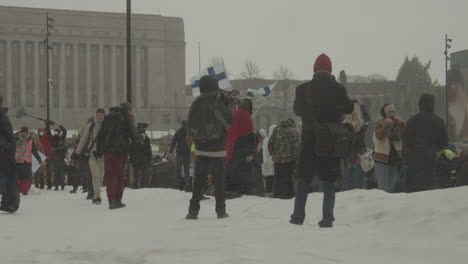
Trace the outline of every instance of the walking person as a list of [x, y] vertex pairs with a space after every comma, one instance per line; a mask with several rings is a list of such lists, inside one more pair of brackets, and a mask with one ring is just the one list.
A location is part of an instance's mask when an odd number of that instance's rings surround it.
[[83, 130], [83, 133], [76, 149], [75, 152], [76, 155], [81, 157], [82, 161], [88, 162], [91, 171], [93, 194], [92, 203], [98, 205], [102, 203], [101, 194], [101, 188], [103, 180], [104, 174], [104, 161], [101, 156], [96, 155], [98, 134], [100, 131], [105, 115], [105, 109], [100, 108], [96, 110], [94, 120], [86, 125]]
[[34, 154], [34, 156], [40, 165], [43, 162], [37, 150], [37, 148], [28, 127], [22, 127], [20, 131], [17, 133], [16, 146], [16, 153], [15, 157], [16, 163], [16, 170], [17, 182], [21, 192], [23, 195], [27, 195], [30, 191], [32, 179], [32, 158]]
[[274, 170], [273, 193], [273, 198], [288, 199], [294, 197], [293, 183], [293, 179], [296, 169], [296, 163], [298, 156], [300, 141], [300, 136], [295, 127], [295, 123], [293, 119], [288, 119], [288, 120], [281, 122], [281, 124], [274, 129], [268, 143], [268, 150], [274, 162]]
[[294, 186], [295, 194], [294, 211], [291, 217], [290, 223], [295, 224], [302, 225], [305, 218], [305, 207], [309, 191], [309, 187], [314, 175], [318, 175], [322, 183], [324, 194], [322, 210], [323, 217], [319, 224], [320, 227], [332, 227], [334, 222], [335, 188], [334, 184], [340, 174], [340, 158], [333, 158], [318, 156], [315, 148], [318, 143], [316, 131], [318, 123], [341, 123], [343, 114], [350, 114], [353, 110], [353, 104], [347, 95], [346, 88], [337, 82], [332, 74], [332, 63], [329, 57], [322, 53], [316, 60], [314, 66], [314, 75], [312, 80], [301, 85], [296, 88], [296, 95], [294, 105], [294, 111], [302, 120], [302, 132], [301, 149], [298, 168], [298, 178]]
[[176, 132], [173, 138], [170, 149], [170, 153], [175, 153], [176, 162], [176, 166], [177, 188], [182, 191], [190, 191], [192, 188], [192, 180], [190, 176], [191, 153], [190, 148], [188, 141], [192, 141], [187, 137], [189, 137], [188, 128], [188, 120], [182, 120], [180, 128]]
[[138, 136], [133, 118], [131, 116], [132, 109], [130, 104], [125, 102], [118, 107], [113, 107], [108, 115], [105, 116], [98, 134], [96, 144], [96, 150], [93, 154], [96, 159], [104, 158], [104, 175], [106, 182], [107, 195], [110, 209], [117, 209], [127, 206], [121, 202], [125, 186], [125, 174], [126, 162], [130, 149], [131, 144], [137, 140]]
[[409, 119], [404, 133], [403, 140], [404, 147], [407, 152], [405, 156], [408, 168], [405, 180], [405, 188], [407, 192], [413, 192], [429, 190], [437, 185], [436, 173], [437, 155], [448, 147], [448, 135], [444, 121], [434, 113], [435, 100], [433, 94], [423, 94], [420, 98], [418, 102], [420, 112], [413, 116]]
[[206, 184], [209, 171], [212, 171], [215, 188], [216, 208], [217, 218], [224, 218], [230, 216], [226, 213], [225, 196], [225, 177], [226, 139], [226, 129], [232, 124], [232, 111], [228, 108], [229, 100], [222, 90], [219, 89], [218, 82], [215, 78], [208, 76], [203, 76], [200, 80], [200, 89], [201, 95], [195, 99], [190, 108], [188, 119], [188, 130], [194, 141], [195, 147], [195, 152], [197, 156], [195, 167], [193, 189], [192, 197], [186, 219], [197, 219], [200, 208], [200, 202], [203, 197], [203, 190]]
[[390, 104], [386, 104], [380, 109], [381, 118], [377, 121], [373, 135], [373, 140], [375, 148], [374, 154], [375, 166], [375, 171], [378, 185], [378, 189], [383, 190], [389, 193], [394, 193], [399, 176], [399, 172], [402, 162], [402, 134], [406, 125], [403, 120], [396, 116], [396, 109], [394, 105]]
[[4, 100], [3, 96], [0, 96], [0, 190], [1, 198], [0, 211], [4, 211], [12, 214], [18, 210], [20, 203], [20, 197], [16, 180], [15, 169], [15, 150], [16, 148], [15, 139], [11, 122], [7, 115], [8, 109], [4, 104]]

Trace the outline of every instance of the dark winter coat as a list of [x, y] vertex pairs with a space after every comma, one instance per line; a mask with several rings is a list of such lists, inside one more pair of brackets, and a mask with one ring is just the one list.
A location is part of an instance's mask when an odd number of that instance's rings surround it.
[[190, 136], [193, 138], [195, 145], [197, 155], [200, 155], [200, 152], [211, 153], [216, 153], [222, 156], [226, 156], [226, 129], [231, 126], [233, 117], [232, 111], [228, 108], [228, 102], [224, 94], [219, 88], [217, 79], [205, 76], [200, 80], [200, 91], [201, 95], [193, 102], [189, 110], [188, 119], [188, 127]]
[[171, 145], [170, 152], [173, 153], [175, 148], [177, 155], [182, 155], [186, 156], [190, 155], [190, 147], [187, 142], [187, 135], [188, 137], [187, 128], [182, 127], [177, 130], [173, 138]]
[[229, 163], [236, 167], [240, 166], [246, 163], [246, 157], [252, 155], [253, 159], [253, 156], [256, 152], [256, 137], [254, 132], [253, 132], [246, 136], [244, 136], [238, 137], [235, 143], [234, 142], [234, 147], [232, 155], [230, 161], [229, 159]]
[[296, 89], [296, 96], [294, 104], [294, 111], [297, 116], [301, 117], [302, 121], [302, 137], [301, 152], [299, 164], [299, 176], [309, 181], [313, 176], [318, 174], [321, 180], [334, 181], [340, 176], [340, 159], [316, 157], [314, 150], [316, 142], [315, 129], [315, 119], [319, 122], [341, 122], [343, 115], [352, 113], [354, 109], [353, 103], [347, 95], [346, 88], [337, 82], [332, 74], [325, 73], [314, 74], [313, 80], [300, 85]]
[[152, 157], [152, 153], [150, 141], [149, 137], [144, 134], [140, 134], [138, 140], [133, 143], [132, 146], [132, 150], [130, 155], [131, 157], [131, 161], [134, 166], [143, 167], [148, 167], [151, 163]]
[[67, 134], [67, 130], [62, 126], [59, 126], [59, 127], [61, 131], [61, 135], [56, 135], [52, 136], [49, 127], [45, 127], [47, 128], [45, 130], [51, 144], [50, 156], [50, 160], [57, 161], [64, 161], [65, 157], [65, 155], [68, 149], [65, 142]]
[[288, 163], [292, 162], [296, 160], [298, 156], [297, 154], [299, 150], [300, 138], [299, 134], [295, 128], [295, 124], [293, 120], [288, 120], [281, 122], [281, 124], [274, 129], [273, 133], [269, 139], [268, 144], [268, 150], [272, 158], [275, 163]]
[[97, 153], [109, 153], [121, 155], [128, 155], [131, 147], [131, 143], [137, 140], [138, 134], [134, 123], [131, 119], [129, 113], [123, 108], [118, 107], [113, 109], [113, 111], [106, 115], [104, 119], [98, 134], [97, 143]]
[[409, 119], [407, 125], [406, 129], [403, 135], [403, 143], [407, 153], [405, 158], [408, 169], [406, 179], [406, 184], [409, 190], [420, 190], [420, 188], [416, 188], [417, 185], [426, 186], [425, 189], [429, 188], [434, 184], [435, 170], [435, 166], [437, 157], [436, 153], [447, 147], [448, 143], [448, 137], [444, 121], [434, 113], [434, 95], [426, 94], [419, 99], [419, 106], [420, 112]]
[[4, 108], [0, 108], [0, 193], [3, 193], [5, 190], [7, 182], [6, 181], [11, 179], [15, 177], [14, 173], [15, 163], [16, 163], [15, 158], [16, 143], [13, 131], [12, 125], [7, 115], [8, 109]]

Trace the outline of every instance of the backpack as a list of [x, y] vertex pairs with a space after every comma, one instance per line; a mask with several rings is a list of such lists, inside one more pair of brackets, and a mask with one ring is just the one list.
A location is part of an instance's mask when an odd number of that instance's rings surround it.
[[208, 106], [209, 110], [208, 112], [213, 113], [213, 114], [206, 115], [204, 112], [202, 116], [197, 116], [197, 121], [192, 123], [190, 126], [190, 133], [196, 145], [209, 143], [212, 142], [217, 142], [222, 136], [225, 132], [225, 129], [229, 127], [229, 126], [223, 117], [218, 108], [218, 104], [220, 103], [220, 96], [218, 93], [215, 104]]
[[332, 122], [318, 122], [318, 117], [319, 117], [321, 108], [320, 104], [320, 100], [313, 100], [311, 93], [312, 87], [308, 87], [306, 90], [306, 103], [312, 107], [312, 114], [315, 124], [315, 136], [316, 136], [314, 153], [317, 157], [332, 158], [343, 158], [351, 154], [353, 142], [355, 134], [352, 125], [344, 123], [340, 121]]

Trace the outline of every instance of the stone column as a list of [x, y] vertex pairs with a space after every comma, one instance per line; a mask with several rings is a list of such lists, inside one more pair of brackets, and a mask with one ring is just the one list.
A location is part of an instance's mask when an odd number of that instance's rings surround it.
[[91, 44], [86, 44], [85, 52], [85, 56], [86, 60], [85, 59], [86, 67], [86, 90], [87, 88], [86, 97], [86, 104], [87, 108], [91, 109], [92, 108], [91, 97]]
[[40, 74], [40, 70], [39, 57], [40, 59], [39, 51], [40, 53], [39, 46], [39, 42], [33, 40], [34, 65], [33, 69], [34, 75], [34, 93], [33, 91], [34, 97], [34, 105], [38, 108], [40, 108], [40, 100], [41, 92]]
[[141, 104], [140, 105], [141, 91], [141, 55], [140, 51], [141, 47], [136, 45], [135, 50], [135, 87], [132, 88], [135, 89], [135, 98], [132, 98], [134, 108], [137, 109]]
[[110, 55], [111, 57], [111, 65], [107, 65], [107, 67], [111, 67], [111, 86], [112, 96], [113, 100], [111, 101], [111, 105], [115, 105], [119, 104], [119, 100], [117, 91], [116, 72], [117, 69], [116, 64], [117, 59], [116, 58], [116, 47], [115, 45], [111, 45]]
[[99, 73], [98, 82], [98, 86], [99, 92], [98, 90], [99, 96], [99, 107], [103, 107], [104, 105], [104, 96], [108, 96], [104, 94], [104, 46], [103, 44], [99, 44], [98, 53], [98, 75]]
[[12, 94], [12, 50], [11, 45], [12, 45], [10, 40], [6, 40], [6, 79], [6, 95], [5, 102], [7, 106], [12, 107], [12, 101], [13, 103]]
[[26, 55], [26, 47], [25, 42], [26, 41], [23, 40], [19, 41], [20, 64], [20, 90], [18, 94], [19, 98], [20, 96], [19, 102], [19, 106], [25, 107], [26, 105]]
[[59, 97], [58, 108], [58, 122], [61, 123], [63, 122], [64, 115], [63, 115], [65, 111], [65, 92], [66, 82], [65, 80], [66, 76], [65, 72], [66, 68], [66, 61], [65, 56], [66, 48], [66, 44], [67, 43], [64, 42], [60, 43], [59, 66], [58, 65], [59, 71], [59, 76], [58, 93]]
[[79, 87], [78, 81], [79, 67], [79, 62], [78, 64], [79, 58], [79, 44], [77, 43], [72, 44], [73, 50], [73, 79], [74, 77], [73, 84], [73, 93], [74, 97], [73, 108], [79, 108], [79, 91], [78, 93]]

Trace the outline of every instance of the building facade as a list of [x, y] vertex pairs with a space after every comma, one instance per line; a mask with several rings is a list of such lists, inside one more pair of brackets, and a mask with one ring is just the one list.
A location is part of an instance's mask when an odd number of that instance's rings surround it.
[[[126, 14], [8, 7], [0, 7], [0, 95], [3, 95], [10, 110], [10, 116], [16, 129], [21, 126], [40, 127], [41, 123], [29, 118], [16, 118], [15, 113], [23, 107], [27, 113], [42, 117], [46, 117], [47, 88], [46, 59], [46, 13], [54, 20], [52, 34], [49, 39], [49, 43], [52, 48], [49, 52], [49, 75], [53, 82], [50, 88], [50, 119], [62, 124], [68, 128], [80, 128], [98, 107], [107, 108], [117, 105], [126, 100]], [[181, 120], [186, 117], [188, 106], [185, 90], [185, 47], [184, 24], [182, 18], [166, 17], [158, 15], [138, 15], [132, 15], [132, 101], [138, 121], [150, 123], [152, 130], [165, 130], [177, 128]]]

